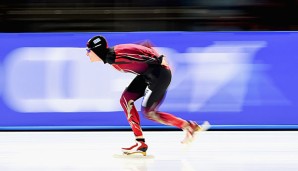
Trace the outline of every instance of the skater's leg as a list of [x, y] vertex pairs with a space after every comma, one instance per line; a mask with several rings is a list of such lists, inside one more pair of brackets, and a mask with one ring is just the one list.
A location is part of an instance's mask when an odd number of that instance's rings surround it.
[[128, 121], [136, 138], [142, 138], [143, 136], [142, 130], [140, 124], [140, 120], [138, 112], [135, 107], [134, 102], [135, 101], [139, 98], [139, 94], [135, 93], [132, 93], [128, 91], [124, 91], [120, 99], [120, 102], [123, 109], [126, 115]]
[[135, 101], [144, 95], [144, 91], [147, 85], [144, 78], [141, 76], [137, 76], [130, 84], [125, 90], [122, 95], [120, 99], [120, 103], [126, 115], [128, 121], [136, 138], [143, 138], [143, 135], [142, 130], [140, 125], [140, 121], [139, 114], [134, 104]]
[[137, 76], [126, 89], [123, 93], [120, 99], [120, 102], [123, 109], [126, 115], [128, 121], [131, 127], [136, 138], [136, 142], [133, 146], [126, 148], [122, 148], [123, 153], [129, 155], [129, 154], [140, 153], [146, 156], [146, 152], [148, 148], [148, 146], [145, 142], [145, 138], [143, 136], [142, 130], [140, 124], [140, 120], [138, 112], [134, 104], [135, 101], [144, 95], [144, 91], [147, 85], [144, 78], [141, 76]]
[[[158, 109], [162, 102], [165, 95], [164, 95], [158, 100], [154, 102], [155, 97], [158, 97], [158, 91], [157, 93], [153, 92], [147, 88], [147, 92], [151, 93], [146, 105], [144, 102], [142, 105], [142, 111], [146, 118], [162, 124], [173, 126], [183, 129], [184, 127], [188, 125], [188, 122], [185, 120], [181, 118], [177, 117], [172, 114], [160, 111], [158, 111]], [[146, 98], [147, 98], [145, 94], [144, 100]]]
[[166, 91], [171, 80], [171, 71], [163, 68], [160, 68], [159, 73], [156, 77], [152, 77], [151, 82], [147, 88], [146, 89], [144, 98], [142, 104], [142, 111], [145, 116], [146, 117], [151, 120], [155, 121], [162, 124], [174, 126], [182, 129], [186, 132], [186, 136], [183, 141], [183, 143], [192, 141], [196, 131], [200, 130], [201, 128], [196, 122], [192, 121], [187, 121], [181, 118], [180, 118], [168, 113], [160, 111], [158, 109], [162, 102], [164, 97], [165, 97]]
[[[181, 143], [188, 143], [194, 140], [195, 132], [196, 132], [202, 129], [203, 128], [196, 123], [197, 122], [191, 121], [187, 121], [171, 114], [159, 111], [158, 112], [158, 108], [161, 103], [160, 99], [159, 101], [155, 102], [150, 106], [150, 103], [148, 103], [149, 105], [147, 106], [142, 106], [142, 112], [144, 113], [145, 117], [149, 119], [162, 124], [174, 126], [183, 130], [186, 132], [186, 136], [185, 137], [182, 141]], [[146, 99], [146, 94], [145, 97]]]
[[161, 67], [160, 68], [156, 68], [152, 73], [159, 73], [157, 74], [153, 74], [148, 77], [152, 78], [150, 80], [150, 84], [147, 88], [146, 86], [145, 95], [142, 104], [142, 111], [146, 118], [164, 124], [174, 126], [180, 128], [181, 128], [185, 127], [188, 123], [184, 120], [171, 114], [164, 112], [158, 111], [158, 108], [161, 104], [165, 96], [166, 92], [167, 89], [171, 81], [171, 71], [165, 68]]

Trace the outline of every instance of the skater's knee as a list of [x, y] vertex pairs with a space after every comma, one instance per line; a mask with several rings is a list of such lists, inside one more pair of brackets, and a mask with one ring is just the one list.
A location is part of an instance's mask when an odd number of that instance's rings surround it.
[[155, 120], [156, 116], [157, 118], [157, 113], [155, 111], [151, 111], [145, 114], [145, 115], [147, 118]]
[[126, 104], [125, 105], [129, 102], [128, 101], [132, 99], [131, 95], [127, 92], [126, 91], [124, 92], [123, 93], [120, 98], [120, 104], [122, 105]]
[[123, 95], [122, 95], [120, 99], [120, 103], [121, 105], [124, 109], [131, 108], [134, 104], [134, 100], [127, 97]]
[[124, 104], [128, 104], [129, 102], [133, 102], [139, 98], [139, 94], [138, 93], [134, 93], [126, 91], [124, 91], [120, 98], [120, 103], [122, 107]]
[[157, 118], [156, 117], [157, 114], [155, 110], [150, 110], [150, 108], [142, 107], [142, 112], [146, 118], [151, 119]]

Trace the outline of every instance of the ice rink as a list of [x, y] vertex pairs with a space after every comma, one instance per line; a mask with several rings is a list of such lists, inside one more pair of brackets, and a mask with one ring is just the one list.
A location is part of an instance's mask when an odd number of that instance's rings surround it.
[[183, 131], [157, 132], [153, 132], [145, 131], [146, 142], [149, 146], [148, 152], [146, 157], [137, 155], [133, 156], [122, 156], [119, 148], [130, 146], [134, 144], [132, 132], [0, 132], [0, 171], [109, 171], [113, 170], [126, 171], [298, 171], [298, 131], [214, 131], [202, 132], [192, 144], [188, 145], [183, 145], [179, 142], [185, 137]]

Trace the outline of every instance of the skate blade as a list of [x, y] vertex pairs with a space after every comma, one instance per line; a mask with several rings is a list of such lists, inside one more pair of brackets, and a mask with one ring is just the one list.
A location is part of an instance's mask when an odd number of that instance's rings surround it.
[[195, 132], [194, 136], [187, 137], [183, 140], [180, 142], [183, 144], [189, 144], [193, 142], [196, 138], [197, 134], [196, 136], [196, 133], [204, 131], [207, 131], [211, 126], [209, 122], [208, 121], [204, 121], [202, 125], [201, 124], [199, 128], [195, 130]]
[[113, 154], [114, 159], [115, 158], [122, 159], [153, 159], [156, 158], [152, 155], [148, 154], [146, 154], [146, 156], [134, 154], [132, 155], [123, 154], [123, 153], [121, 154]]
[[142, 154], [144, 156], [148, 155], [145, 153], [147, 152], [133, 152], [131, 153], [127, 152], [123, 152], [124, 155], [129, 155]]
[[200, 125], [200, 126], [196, 131], [196, 132], [207, 131], [211, 126], [209, 122], [208, 121], [204, 121], [202, 125]]

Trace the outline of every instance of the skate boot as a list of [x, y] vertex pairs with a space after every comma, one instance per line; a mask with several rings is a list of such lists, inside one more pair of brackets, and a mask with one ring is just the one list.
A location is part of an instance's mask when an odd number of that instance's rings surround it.
[[210, 125], [208, 121], [205, 121], [202, 125], [198, 125], [195, 121], [188, 121], [189, 123], [189, 125], [184, 128], [183, 129], [184, 132], [186, 132], [186, 135], [184, 139], [184, 140], [180, 143], [185, 144], [192, 142], [194, 140], [196, 132], [203, 131], [205, 131], [209, 129]]
[[148, 148], [147, 143], [146, 145], [144, 139], [140, 140], [137, 139], [136, 142], [136, 144], [128, 148], [122, 148], [123, 154], [128, 155], [139, 153], [143, 155], [144, 156], [146, 156], [146, 152]]

